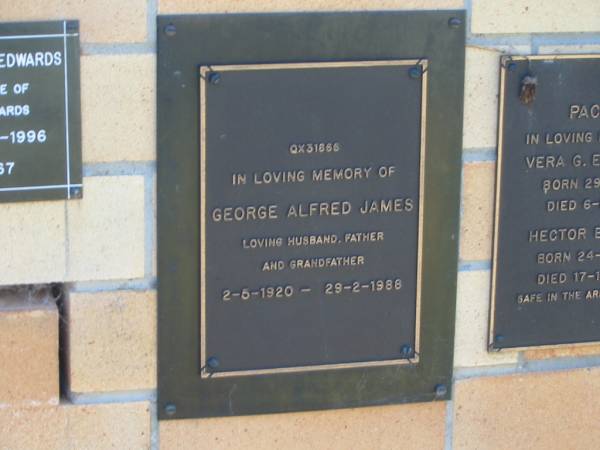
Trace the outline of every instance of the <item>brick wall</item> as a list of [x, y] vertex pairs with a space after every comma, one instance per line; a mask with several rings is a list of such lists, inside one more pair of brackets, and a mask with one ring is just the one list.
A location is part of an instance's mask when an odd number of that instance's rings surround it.
[[[82, 201], [0, 204], [1, 286], [58, 282], [65, 283], [66, 293], [59, 317], [53, 291], [4, 291], [0, 299], [0, 449], [236, 449], [240, 448], [363, 449], [564, 449], [600, 449], [600, 346], [494, 353], [486, 352], [498, 91], [498, 67], [500, 54], [600, 52], [600, 2], [596, 0], [299, 0], [24, 0], [2, 4], [0, 22], [70, 18], [81, 20], [81, 80], [84, 175], [84, 197]], [[220, 419], [157, 422], [155, 409], [156, 367], [155, 84], [156, 44], [155, 18], [157, 13], [199, 13], [387, 9], [441, 9], [466, 7], [469, 18], [466, 75], [460, 254], [458, 277], [454, 399], [449, 402]], [[63, 332], [63, 398], [59, 398], [59, 321]]]

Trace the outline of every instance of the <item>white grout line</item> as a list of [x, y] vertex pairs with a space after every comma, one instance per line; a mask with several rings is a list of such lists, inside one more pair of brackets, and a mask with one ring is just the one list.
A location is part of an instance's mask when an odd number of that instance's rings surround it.
[[527, 43], [531, 40], [556, 43], [568, 43], [573, 42], [579, 44], [595, 44], [600, 43], [600, 33], [596, 32], [584, 32], [580, 33], [568, 32], [544, 32], [540, 33], [483, 33], [481, 34], [467, 33], [467, 43], [472, 42], [486, 42], [492, 45], [499, 45], [510, 42], [512, 43], [517, 42]]
[[491, 260], [459, 260], [458, 269], [459, 272], [480, 271], [491, 271]]
[[157, 40], [157, 27], [158, 5], [158, 0], [148, 0], [147, 7], [147, 42], [152, 45], [155, 45]]
[[157, 404], [156, 400], [152, 400], [150, 406], [150, 450], [159, 450], [159, 431], [160, 433], [159, 425], [157, 408]]
[[88, 43], [81, 43], [81, 53], [84, 55], [114, 55], [149, 54], [156, 55], [156, 47], [154, 43], [149, 43], [146, 42], [142, 43], [132, 43], [110, 44]]
[[65, 254], [63, 273], [63, 280], [66, 280], [68, 278], [70, 267], [70, 258], [71, 250], [69, 220], [69, 214], [68, 205], [66, 201], [63, 202], [64, 214], [64, 256]]
[[465, 14], [466, 21], [465, 34], [465, 39], [468, 40], [471, 35], [472, 15], [472, 1], [474, 0], [464, 0], [464, 7], [466, 11]]
[[466, 368], [454, 368], [454, 380], [459, 381], [468, 379], [498, 376], [519, 375], [524, 375], [538, 373], [542, 373], [595, 368], [600, 368], [600, 355], [595, 355], [584, 357], [571, 357], [557, 358], [542, 360], [531, 360], [520, 363]]
[[120, 162], [98, 163], [84, 164], [83, 169], [83, 177], [106, 176], [134, 176], [145, 175], [154, 176], [156, 169], [156, 161], [133, 161], [129, 162], [121, 161]]
[[67, 395], [71, 403], [79, 405], [94, 404], [121, 403], [126, 403], [148, 401], [156, 401], [156, 390], [150, 390], [119, 391], [100, 393], [80, 393], [68, 392]]
[[484, 162], [492, 162], [496, 161], [497, 157], [497, 151], [495, 147], [488, 148], [463, 148], [462, 156], [462, 160], [463, 164], [471, 163]]
[[453, 444], [453, 422], [454, 404], [453, 400], [449, 400], [446, 405], [445, 435], [444, 433], [445, 440], [445, 444], [444, 449], [447, 450], [452, 450]]
[[132, 291], [141, 291], [156, 290], [157, 279], [156, 276], [143, 279], [127, 280], [93, 281], [80, 281], [69, 283], [69, 292], [86, 293], [92, 293], [127, 290]]

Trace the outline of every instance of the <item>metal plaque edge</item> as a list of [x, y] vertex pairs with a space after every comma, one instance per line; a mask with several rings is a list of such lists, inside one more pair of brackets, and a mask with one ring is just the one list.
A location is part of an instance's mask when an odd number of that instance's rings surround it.
[[499, 216], [501, 201], [500, 193], [503, 157], [504, 105], [505, 92], [506, 64], [511, 61], [523, 61], [532, 60], [541, 61], [587, 59], [600, 59], [600, 54], [543, 54], [541, 55], [504, 55], [500, 57], [499, 105], [498, 112], [497, 145], [497, 156], [494, 189], [494, 218], [492, 248], [491, 281], [490, 286], [490, 305], [488, 325], [488, 352], [511, 352], [540, 349], [554, 349], [583, 347], [597, 345], [600, 341], [571, 342], [556, 344], [546, 344], [526, 346], [503, 347], [495, 346], [495, 317], [497, 274], [497, 260], [500, 220]]
[[[426, 59], [407, 59], [405, 60], [388, 60], [333, 62], [264, 64], [201, 66], [199, 79], [200, 89], [200, 180], [200, 225], [201, 233], [200, 242], [201, 246], [200, 253], [201, 260], [200, 299], [201, 310], [200, 315], [201, 376], [205, 378], [299, 372], [306, 372], [310, 371], [411, 364], [417, 364], [419, 360], [421, 290], [423, 239], [424, 162], [426, 158], [427, 77], [427, 69], [428, 63]], [[206, 86], [209, 82], [207, 74], [215, 69], [221, 72], [232, 71], [255, 70], [289, 70], [307, 68], [339, 68], [369, 66], [415, 66], [419, 64], [422, 68], [421, 84], [422, 90], [421, 96], [419, 174], [419, 210], [417, 236], [417, 257], [415, 327], [415, 343], [414, 356], [410, 358], [360, 362], [323, 364], [282, 368], [231, 371], [214, 373], [207, 370], [207, 357], [205, 333], [206, 327], [206, 256], [204, 243], [206, 239], [206, 135]]]

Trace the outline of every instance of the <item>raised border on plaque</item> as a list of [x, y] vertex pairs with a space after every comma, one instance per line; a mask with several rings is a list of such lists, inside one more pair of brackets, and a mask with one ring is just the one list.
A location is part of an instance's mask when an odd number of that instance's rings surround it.
[[502, 161], [504, 149], [503, 140], [506, 87], [506, 78], [507, 64], [512, 61], [540, 61], [590, 59], [600, 59], [600, 54], [545, 54], [543, 55], [505, 55], [500, 58], [500, 69], [497, 141], [497, 154], [494, 190], [494, 209], [493, 216], [494, 220], [492, 244], [492, 258], [490, 292], [490, 305], [488, 327], [488, 352], [495, 352], [502, 351], [507, 352], [543, 349], [575, 348], [598, 345], [599, 341], [563, 343], [508, 347], [495, 347], [495, 339], [496, 335], [495, 322], [497, 275], [497, 261], [500, 219], [501, 192], [502, 168]]
[[[341, 369], [357, 367], [368, 367], [411, 364], [419, 363], [420, 345], [420, 319], [423, 238], [424, 182], [425, 175], [424, 168], [426, 145], [427, 103], [427, 70], [428, 64], [426, 59], [414, 60], [403, 60], [327, 62], [309, 63], [264, 64], [200, 66], [200, 162], [200, 202], [201, 255], [200, 302], [201, 306], [200, 319], [201, 365], [202, 365], [201, 376], [204, 378], [251, 375], [272, 374], [290, 372], [302, 372], [329, 369]], [[206, 119], [207, 115], [205, 87], [209, 82], [208, 73], [215, 71], [221, 72], [234, 71], [259, 70], [282, 70], [357, 67], [364, 66], [417, 66], [421, 66], [422, 70], [421, 81], [422, 90], [421, 101], [421, 113], [419, 177], [419, 203], [417, 257], [415, 328], [415, 345], [413, 357], [374, 361], [324, 364], [283, 368], [248, 370], [239, 370], [227, 372], [211, 372], [207, 370], [207, 357], [205, 333], [207, 316], [206, 311], [206, 254], [204, 244], [206, 240], [206, 174]]]

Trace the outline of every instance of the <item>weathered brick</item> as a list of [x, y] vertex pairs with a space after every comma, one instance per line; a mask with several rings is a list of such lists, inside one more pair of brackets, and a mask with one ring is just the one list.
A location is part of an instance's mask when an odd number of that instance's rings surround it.
[[12, 408], [0, 409], [0, 450], [62, 450], [70, 447], [65, 446], [67, 426], [67, 417], [62, 412], [62, 407], [40, 407], [36, 408], [18, 409]]
[[69, 390], [74, 393], [152, 389], [156, 387], [156, 292], [117, 291], [96, 293], [70, 293], [66, 301], [66, 308], [69, 340], [68, 351], [68, 370]]
[[63, 405], [55, 407], [20, 409], [0, 409], [0, 450], [50, 450], [83, 449], [88, 450], [121, 449], [141, 450], [150, 448], [150, 406], [148, 402], [87, 405]]
[[2, 1], [2, 21], [37, 21], [75, 19], [80, 21], [81, 42], [106, 43], [129, 42], [144, 42], [147, 37], [147, 2], [143, 0], [100, 0], [22, 0], [20, 1]]
[[82, 56], [81, 63], [82, 145], [84, 162], [129, 161], [155, 160], [155, 117], [156, 113], [155, 86], [156, 59], [154, 55], [99, 55]]
[[600, 31], [600, 3], [596, 0], [567, 0], [550, 3], [546, 0], [474, 0], [472, 6], [472, 18], [471, 31], [476, 34], [495, 33], [544, 33], [567, 32], [593, 32]]
[[496, 147], [498, 102], [500, 52], [494, 49], [474, 47], [466, 47], [465, 74], [463, 148], [489, 148]]
[[[56, 304], [46, 289], [39, 291], [20, 289], [0, 292], [0, 407], [8, 405], [33, 406], [44, 404], [58, 404], [59, 392], [58, 315]], [[0, 432], [0, 449], [3, 438]]]
[[0, 239], [0, 247], [2, 251], [2, 270], [0, 270], [0, 285], [40, 283], [63, 280], [65, 276], [65, 270], [66, 256], [64, 243], [66, 230], [65, 223], [65, 201], [52, 201], [50, 202], [35, 202], [4, 204], [0, 205], [1, 228]]
[[313, 450], [360, 449], [387, 449], [402, 448], [403, 450], [444, 449], [445, 417], [446, 404], [442, 402], [431, 403], [299, 413], [193, 420], [160, 421], [160, 445], [162, 450], [187, 450], [197, 449], [200, 442], [212, 450], [265, 449]]
[[233, 0], [206, 0], [202, 1], [190, 0], [159, 0], [159, 12], [164, 14], [169, 13], [218, 13], [251, 12], [298, 11], [343, 10], [356, 10], [417, 9], [440, 9], [461, 8], [465, 5], [463, 0], [251, 0], [247, 1]]
[[68, 202], [67, 209], [69, 249], [68, 258], [68, 280], [82, 281], [91, 280], [124, 279], [142, 278], [144, 274], [144, 179], [140, 176], [109, 176], [105, 177], [84, 177], [84, 196], [82, 200]]
[[513, 55], [530, 53], [530, 45], [507, 45], [503, 44], [492, 47], [482, 47], [468, 46], [466, 50], [464, 106], [463, 147], [480, 149], [497, 147], [497, 128], [500, 60], [501, 54], [508, 54]]
[[597, 423], [600, 412], [600, 368], [569, 371], [512, 376], [476, 378], [456, 381], [454, 393], [454, 426], [453, 431], [454, 449], [475, 449], [482, 450], [493, 449], [530, 450], [563, 449], [600, 449], [600, 428]]
[[146, 402], [131, 403], [64, 406], [64, 412], [68, 419], [66, 431], [68, 446], [62, 448], [99, 450], [104, 449], [149, 449], [151, 437], [151, 421], [150, 404]]
[[492, 248], [493, 220], [494, 197], [495, 163], [490, 162], [467, 163], [463, 167], [463, 183], [461, 229], [460, 244], [460, 259], [465, 260], [487, 260], [491, 258]]
[[487, 366], [497, 364], [512, 364], [517, 362], [518, 353], [513, 351], [487, 352], [488, 332], [488, 320], [490, 304], [490, 271], [461, 271], [458, 275], [458, 279], [454, 365], [460, 367]]

